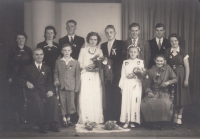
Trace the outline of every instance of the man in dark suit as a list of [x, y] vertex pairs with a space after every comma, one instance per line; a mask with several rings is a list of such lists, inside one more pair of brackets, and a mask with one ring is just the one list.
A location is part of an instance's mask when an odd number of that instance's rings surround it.
[[156, 37], [154, 39], [150, 40], [149, 41], [151, 53], [150, 64], [149, 68], [150, 67], [151, 68], [154, 64], [155, 66], [155, 62], [154, 60], [155, 56], [162, 54], [164, 55], [165, 54], [165, 50], [170, 47], [170, 45], [169, 41], [165, 38], [164, 37], [165, 31], [165, 27], [162, 23], [158, 23], [157, 25], [156, 23], [155, 29], [155, 33]]
[[[124, 42], [126, 42], [126, 44], [127, 50], [130, 46], [139, 47], [139, 52], [140, 50], [138, 57], [140, 59], [144, 60], [145, 64], [145, 67], [149, 68], [149, 63], [151, 55], [150, 47], [149, 46], [149, 42], [140, 38], [139, 36], [140, 32], [140, 25], [137, 23], [133, 23], [129, 26], [130, 38]], [[127, 57], [129, 57], [128, 54]]]
[[106, 100], [106, 106], [105, 117], [105, 121], [110, 120], [114, 120], [119, 121], [121, 110], [121, 94], [120, 89], [118, 86], [121, 75], [121, 71], [123, 60], [127, 59], [126, 58], [126, 49], [125, 42], [120, 40], [116, 40], [115, 37], [116, 33], [115, 29], [113, 25], [108, 25], [105, 29], [105, 34], [108, 40], [109, 41], [102, 44], [101, 45], [101, 49], [103, 53], [104, 56], [112, 60], [112, 66], [113, 74], [114, 74], [112, 83], [109, 82], [105, 84]]
[[54, 88], [52, 78], [52, 74], [50, 68], [44, 64], [42, 62], [44, 56], [43, 51], [41, 48], [36, 48], [38, 49], [34, 50], [33, 57], [35, 61], [31, 64], [25, 67], [24, 70], [21, 75], [20, 82], [22, 84], [26, 86], [28, 94], [27, 94], [29, 98], [32, 102], [31, 107], [32, 117], [36, 119], [33, 120], [36, 120], [41, 132], [43, 133], [47, 133], [49, 128], [55, 132], [59, 132], [59, 125], [58, 123], [59, 119], [58, 106], [58, 102], [53, 92]]
[[67, 21], [66, 25], [66, 29], [68, 33], [65, 37], [59, 39], [59, 45], [61, 46], [60, 51], [61, 52], [62, 45], [68, 43], [66, 44], [71, 44], [72, 46], [72, 55], [71, 53], [72, 58], [76, 59], [77, 61], [78, 59], [78, 55], [79, 57], [80, 50], [84, 44], [85, 41], [83, 40], [85, 39], [79, 36], [75, 35], [76, 25], [77, 25], [76, 21], [72, 20], [68, 20], [70, 21]]

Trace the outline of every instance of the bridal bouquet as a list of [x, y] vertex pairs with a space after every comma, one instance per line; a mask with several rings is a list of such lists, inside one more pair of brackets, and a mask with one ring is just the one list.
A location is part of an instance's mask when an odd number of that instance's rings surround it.
[[119, 127], [116, 123], [116, 121], [107, 121], [105, 124], [105, 130], [115, 130], [119, 129]]
[[95, 65], [95, 68], [103, 69], [104, 73], [104, 78], [105, 82], [109, 82], [108, 81], [112, 82], [113, 76], [112, 66], [112, 62], [109, 58], [105, 57], [99, 57], [98, 55], [94, 57], [90, 60], [92, 60], [94, 65]]
[[85, 128], [90, 131], [94, 129], [93, 128], [97, 125], [96, 124], [95, 122], [92, 122], [88, 120], [84, 123]]
[[145, 69], [144, 68], [136, 67], [133, 69], [133, 75], [137, 76], [138, 79], [142, 81], [146, 78], [147, 73]]

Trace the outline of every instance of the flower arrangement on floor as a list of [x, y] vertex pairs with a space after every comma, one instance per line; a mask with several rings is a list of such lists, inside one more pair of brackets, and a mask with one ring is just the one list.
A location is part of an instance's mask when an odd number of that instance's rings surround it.
[[119, 128], [119, 127], [116, 123], [116, 121], [107, 121], [105, 124], [105, 130], [118, 130]]
[[[86, 120], [86, 122], [84, 124], [85, 128], [90, 131], [94, 129], [93, 128], [97, 125], [96, 124], [95, 122], [92, 122], [88, 120]], [[87, 117], [87, 119], [88, 119], [88, 118]]]
[[97, 55], [95, 57], [91, 58], [92, 61], [95, 66], [95, 68], [103, 69], [104, 73], [104, 81], [107, 82], [112, 82], [113, 76], [112, 66], [112, 62], [109, 58], [105, 57], [101, 57]]

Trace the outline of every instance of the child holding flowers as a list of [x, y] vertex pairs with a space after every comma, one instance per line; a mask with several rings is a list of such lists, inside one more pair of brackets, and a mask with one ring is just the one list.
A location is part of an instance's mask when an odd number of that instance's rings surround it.
[[119, 83], [119, 87], [121, 88], [122, 97], [121, 114], [120, 118], [120, 122], [125, 123], [123, 127], [124, 128], [128, 128], [129, 124], [130, 124], [131, 127], [135, 127], [135, 124], [133, 123], [137, 123], [140, 124], [140, 109], [142, 90], [142, 85], [141, 80], [143, 75], [144, 77], [145, 73], [144, 64], [143, 60], [137, 58], [138, 54], [139, 54], [139, 50], [137, 47], [131, 46], [128, 48], [128, 52], [130, 56], [130, 59], [123, 61], [122, 69], [121, 74], [121, 78]]
[[72, 46], [69, 44], [64, 44], [62, 47], [62, 51], [63, 57], [57, 60], [56, 62], [54, 74], [54, 78], [55, 82], [54, 81], [55, 86], [59, 86], [60, 91], [61, 107], [61, 114], [63, 117], [63, 126], [66, 127], [72, 125], [73, 125], [70, 119], [70, 115], [75, 113], [76, 112], [75, 101], [75, 93], [79, 91], [80, 85], [80, 65], [78, 61], [74, 59], [70, 56], [72, 52]]

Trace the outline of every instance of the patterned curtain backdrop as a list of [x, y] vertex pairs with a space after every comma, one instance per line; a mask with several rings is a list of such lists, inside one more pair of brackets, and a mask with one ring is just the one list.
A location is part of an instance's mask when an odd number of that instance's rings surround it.
[[154, 27], [156, 23], [163, 23], [166, 27], [166, 32], [165, 36], [167, 39], [170, 34], [175, 33], [179, 34], [183, 40], [182, 47], [185, 47], [186, 53], [187, 51], [189, 55], [190, 69], [190, 91], [193, 103], [200, 100], [199, 90], [200, 92], [200, 2], [197, 0], [122, 0], [122, 31], [123, 39], [126, 40], [129, 36], [128, 27], [131, 23], [135, 22], [140, 24], [141, 28], [141, 32], [140, 37], [146, 40], [151, 40], [154, 36]]

